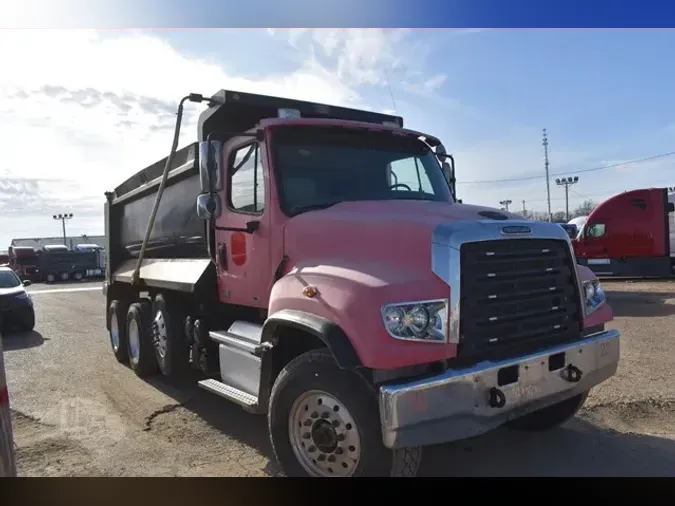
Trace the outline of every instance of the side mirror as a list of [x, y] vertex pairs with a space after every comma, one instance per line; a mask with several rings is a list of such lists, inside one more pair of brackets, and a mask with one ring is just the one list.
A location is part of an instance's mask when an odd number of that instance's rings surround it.
[[32, 283], [32, 281], [30, 280], [25, 280], [22, 282], [23, 286], [27, 287], [31, 285]]
[[219, 191], [223, 189], [222, 152], [222, 143], [218, 141], [212, 140], [199, 143], [199, 166], [201, 190], [204, 193], [209, 193], [213, 191]]
[[197, 199], [197, 213], [199, 217], [204, 220], [213, 220], [218, 218], [222, 213], [222, 205], [221, 200], [218, 194], [210, 194], [200, 194]]
[[453, 176], [452, 171], [452, 166], [446, 161], [442, 163], [442, 167], [444, 175], [449, 185], [452, 181]]
[[671, 202], [669, 202], [667, 206], [667, 213], [670, 213], [675, 212], [675, 203]]
[[443, 144], [439, 144], [436, 148], [435, 153], [440, 162], [445, 162], [447, 159], [447, 152], [445, 147]]

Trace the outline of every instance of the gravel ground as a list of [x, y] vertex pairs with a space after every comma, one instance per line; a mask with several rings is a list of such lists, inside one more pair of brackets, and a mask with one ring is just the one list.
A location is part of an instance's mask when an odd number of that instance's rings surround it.
[[[5, 336], [4, 343], [20, 476], [267, 476], [278, 473], [267, 437], [265, 418], [247, 414], [242, 409], [197, 388], [192, 380], [172, 384], [161, 378], [145, 382], [115, 361], [109, 348], [104, 319], [104, 300], [98, 284], [32, 286], [38, 322], [34, 333]], [[616, 316], [611, 326], [623, 330], [622, 359], [617, 375], [593, 391], [579, 417], [559, 429], [545, 434], [524, 434], [501, 429], [475, 439], [426, 449], [420, 476], [567, 476], [572, 475], [675, 476], [675, 335], [671, 329], [675, 320], [675, 282], [604, 282]]]

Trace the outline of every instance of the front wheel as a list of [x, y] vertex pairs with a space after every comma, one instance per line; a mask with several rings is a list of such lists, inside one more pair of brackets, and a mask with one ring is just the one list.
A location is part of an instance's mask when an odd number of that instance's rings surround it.
[[25, 332], [32, 332], [34, 329], [36, 321], [34, 309], [31, 309], [25, 316], [22, 322], [21, 329]]
[[281, 371], [272, 389], [268, 419], [269, 432], [276, 457], [284, 472], [289, 476], [319, 477], [396, 476], [415, 476], [421, 460], [421, 447], [391, 450], [383, 446], [377, 400], [361, 378], [355, 374], [339, 369], [328, 350], [314, 350], [295, 358]]
[[589, 393], [588, 391], [558, 403], [528, 414], [508, 422], [507, 427], [521, 431], [538, 432], [550, 430], [559, 426], [573, 418], [584, 404]]

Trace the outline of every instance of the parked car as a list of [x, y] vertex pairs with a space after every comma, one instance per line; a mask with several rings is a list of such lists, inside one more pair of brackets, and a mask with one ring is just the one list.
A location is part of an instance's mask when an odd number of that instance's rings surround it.
[[16, 467], [10, 409], [9, 400], [4, 363], [2, 341], [0, 336], [0, 477], [16, 477]]
[[5, 330], [9, 330], [32, 331], [35, 324], [35, 314], [32, 300], [29, 294], [26, 292], [25, 287], [30, 285], [32, 281], [26, 280], [22, 282], [10, 267], [0, 267], [0, 310], [2, 313], [2, 323]]

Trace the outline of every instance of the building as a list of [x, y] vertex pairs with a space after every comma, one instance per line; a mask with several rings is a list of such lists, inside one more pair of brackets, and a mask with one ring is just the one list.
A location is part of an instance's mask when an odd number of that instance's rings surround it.
[[[31, 246], [37, 249], [46, 245], [60, 245], [64, 243], [62, 235], [55, 237], [33, 238], [17, 238], [12, 240], [11, 246]], [[66, 244], [70, 249], [72, 249], [79, 244], [96, 244], [102, 247], [105, 247], [105, 235], [99, 235], [95, 236], [89, 235], [81, 235], [77, 236], [67, 237]]]

